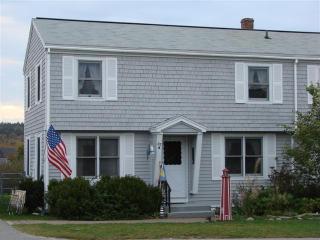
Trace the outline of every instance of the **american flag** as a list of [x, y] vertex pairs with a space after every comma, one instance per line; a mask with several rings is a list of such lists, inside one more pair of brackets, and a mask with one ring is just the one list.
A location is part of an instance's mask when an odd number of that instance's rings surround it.
[[52, 125], [51, 125], [48, 130], [47, 134], [48, 154], [48, 161], [58, 169], [65, 177], [66, 178], [71, 176], [72, 170], [70, 169], [67, 157], [65, 145], [60, 136], [53, 127]]

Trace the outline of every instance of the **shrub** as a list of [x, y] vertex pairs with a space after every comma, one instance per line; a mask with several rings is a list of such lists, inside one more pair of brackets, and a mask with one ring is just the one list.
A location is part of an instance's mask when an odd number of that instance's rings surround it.
[[130, 177], [128, 176], [123, 178], [117, 177], [112, 178], [108, 177], [104, 177], [97, 183], [96, 187], [98, 195], [99, 207], [100, 205], [99, 214], [103, 219], [125, 219], [140, 218], [146, 216], [151, 216], [159, 210], [161, 202], [161, 193], [159, 189], [145, 184], [142, 180], [136, 177]]
[[2, 194], [4, 195], [0, 195], [0, 214], [3, 214], [7, 212], [8, 206], [10, 199], [10, 195], [6, 194]]
[[50, 213], [58, 217], [66, 219], [92, 219], [96, 220], [109, 219], [127, 219], [140, 218], [154, 215], [154, 213], [159, 211], [161, 200], [161, 193], [159, 189], [153, 186], [149, 186], [139, 178], [126, 176], [128, 177], [104, 177], [93, 186], [90, 185], [89, 181], [82, 178], [68, 179], [61, 181], [50, 181], [47, 198], [50, 209]]
[[31, 178], [25, 178], [21, 181], [19, 185], [19, 189], [24, 190], [26, 190], [26, 198], [25, 209], [26, 207], [28, 213], [31, 213], [35, 211], [37, 207], [39, 207], [43, 208], [44, 204], [44, 186], [43, 179], [42, 177], [40, 178], [42, 179], [33, 181], [33, 179]]
[[95, 213], [94, 203], [95, 197], [95, 192], [92, 186], [90, 186], [89, 181], [82, 178], [77, 178], [73, 179], [65, 179], [59, 182], [55, 180], [51, 181], [48, 187], [47, 201], [50, 207], [50, 213], [58, 217], [66, 219], [92, 219]]

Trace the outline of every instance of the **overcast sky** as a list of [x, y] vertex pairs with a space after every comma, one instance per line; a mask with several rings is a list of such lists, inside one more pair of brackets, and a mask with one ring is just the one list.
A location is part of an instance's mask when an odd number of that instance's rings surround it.
[[267, 0], [235, 1], [171, 1], [167, 0], [159, 1], [100, 1], [96, 0], [86, 1], [66, 1], [58, 0], [54, 1], [36, 0], [32, 1], [0, 0], [0, 46], [0, 121], [23, 121], [23, 112], [24, 90], [22, 69], [31, 19], [35, 17], [46, 17], [116, 21], [172, 24], [239, 28], [242, 17], [252, 17], [255, 21], [255, 28], [266, 29], [308, 31], [320, 31], [320, 0], [288, 1]]

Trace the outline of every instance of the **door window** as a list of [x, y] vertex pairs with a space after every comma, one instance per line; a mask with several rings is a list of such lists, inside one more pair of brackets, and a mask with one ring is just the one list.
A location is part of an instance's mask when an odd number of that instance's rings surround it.
[[181, 165], [181, 142], [179, 141], [165, 141], [164, 144], [164, 164], [167, 165]]

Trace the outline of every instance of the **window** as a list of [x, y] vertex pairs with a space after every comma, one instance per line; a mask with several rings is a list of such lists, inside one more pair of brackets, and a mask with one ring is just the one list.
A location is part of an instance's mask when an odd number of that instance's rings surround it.
[[119, 139], [117, 138], [90, 137], [88, 138], [79, 137], [77, 140], [77, 176], [86, 176], [90, 177], [95, 176], [119, 176]]
[[164, 164], [167, 165], [180, 165], [181, 163], [181, 142], [179, 141], [165, 141], [164, 144]]
[[118, 176], [119, 174], [119, 154], [118, 139], [105, 139], [101, 138], [100, 141], [100, 175], [111, 176]]
[[36, 179], [39, 180], [40, 178], [40, 171], [41, 155], [41, 139], [42, 138], [38, 137], [36, 139], [36, 152], [37, 150], [36, 154], [37, 158], [36, 159], [37, 163], [36, 161]]
[[31, 87], [30, 76], [28, 76], [27, 79], [27, 104], [26, 102], [27, 106], [27, 109], [29, 109], [31, 105]]
[[91, 61], [79, 60], [78, 63], [78, 93], [79, 97], [102, 97], [102, 61]]
[[249, 66], [248, 69], [248, 93], [249, 99], [258, 100], [269, 100], [269, 68], [267, 67], [255, 67]]
[[96, 176], [96, 139], [94, 138], [78, 138], [77, 141], [77, 176]]
[[241, 175], [262, 175], [262, 162], [263, 158], [262, 153], [262, 138], [257, 138], [241, 137], [239, 138], [226, 138], [225, 143], [225, 166], [230, 172], [230, 174]]
[[36, 101], [37, 103], [41, 101], [41, 64], [39, 64], [38, 66], [37, 64], [36, 71]]

